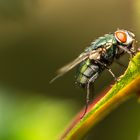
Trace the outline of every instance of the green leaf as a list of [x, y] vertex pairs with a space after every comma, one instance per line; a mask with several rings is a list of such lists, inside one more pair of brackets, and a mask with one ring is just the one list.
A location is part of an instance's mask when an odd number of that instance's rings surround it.
[[108, 114], [116, 107], [121, 103], [126, 100], [135, 95], [140, 91], [140, 53], [136, 53], [138, 54], [131, 60], [127, 69], [124, 74], [124, 75], [121, 76], [119, 82], [118, 82], [102, 97], [95, 103], [91, 104], [85, 116], [81, 119], [81, 113], [80, 113], [76, 116], [74, 120], [62, 136], [61, 139], [70, 140], [79, 140], [83, 138], [88, 132], [91, 128], [92, 128], [101, 120]]

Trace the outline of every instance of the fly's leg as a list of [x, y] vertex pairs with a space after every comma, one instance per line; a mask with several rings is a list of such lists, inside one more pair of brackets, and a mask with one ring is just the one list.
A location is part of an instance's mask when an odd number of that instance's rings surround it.
[[122, 47], [124, 46], [118, 46], [118, 47], [126, 52], [130, 55], [130, 58], [131, 62], [135, 63], [132, 59], [133, 57], [133, 55], [134, 57], [137, 51], [127, 50], [129, 49]]
[[99, 63], [101, 65], [106, 69], [107, 69], [112, 76], [113, 76], [115, 82], [116, 81], [117, 83], [118, 79], [117, 78], [110, 68], [108, 67], [103, 63], [98, 60], [95, 60], [95, 62]]
[[83, 118], [87, 111], [90, 100], [90, 83], [95, 81], [98, 76], [98, 73], [97, 73], [91, 77], [88, 82], [86, 87], [87, 91], [86, 98], [86, 103], [84, 112], [82, 116], [81, 115], [81, 120]]
[[94, 83], [90, 89], [91, 95], [90, 97], [92, 101], [93, 99], [94, 101], [94, 94], [93, 94], [95, 90], [94, 85]]
[[106, 66], [105, 68], [106, 68], [113, 77], [115, 82], [118, 82], [118, 80], [114, 73], [113, 73], [111, 69]]
[[129, 54], [130, 56], [131, 59], [134, 55], [135, 57], [136, 52], [135, 52], [124, 47], [119, 45], [118, 47]]

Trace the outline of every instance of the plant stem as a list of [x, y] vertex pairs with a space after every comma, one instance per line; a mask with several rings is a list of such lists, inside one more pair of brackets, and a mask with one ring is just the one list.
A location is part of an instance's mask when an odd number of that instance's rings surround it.
[[92, 127], [93, 127], [108, 114], [115, 108], [123, 102], [135, 95], [140, 91], [140, 53], [136, 53], [138, 54], [131, 60], [127, 69], [124, 74], [124, 75], [121, 76], [119, 82], [116, 83], [103, 97], [98, 100], [98, 102], [92, 104], [86, 115], [81, 119], [80, 120], [81, 113], [78, 114], [78, 115], [62, 137], [61, 138], [61, 139], [68, 140], [79, 140], [83, 138], [88, 132]]

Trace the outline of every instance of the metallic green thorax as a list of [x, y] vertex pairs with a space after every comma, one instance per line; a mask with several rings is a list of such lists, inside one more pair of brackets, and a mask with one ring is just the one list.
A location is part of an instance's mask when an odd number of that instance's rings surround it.
[[[112, 62], [115, 56], [117, 49], [117, 42], [114, 36], [114, 34], [107, 34], [102, 37], [100, 37], [93, 42], [92, 41], [91, 46], [85, 49], [85, 52], [90, 52], [94, 50], [99, 50], [97, 49], [102, 48], [106, 49], [106, 51], [105, 53], [101, 55], [101, 57], [99, 61], [107, 65], [107, 66], [111, 65]], [[80, 64], [77, 75], [77, 81], [80, 85], [85, 86], [90, 78], [93, 77], [93, 81], [91, 82], [94, 82], [98, 77], [103, 70], [104, 69], [99, 63], [95, 63], [95, 61], [94, 60], [90, 60], [90, 58], [87, 59]]]
[[116, 38], [115, 40], [114, 34], [106, 34], [102, 37], [100, 37], [90, 44], [92, 45], [85, 49], [86, 53], [87, 51], [91, 51], [97, 49], [101, 47], [104, 47], [106, 44], [111, 43], [112, 45], [116, 45], [117, 43]]

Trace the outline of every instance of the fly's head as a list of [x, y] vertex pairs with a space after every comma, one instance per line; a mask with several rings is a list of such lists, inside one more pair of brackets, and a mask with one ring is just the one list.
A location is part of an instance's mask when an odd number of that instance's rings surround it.
[[116, 41], [117, 39], [118, 45], [119, 46], [121, 46], [122, 50], [124, 47], [124, 50], [128, 50], [134, 52], [135, 48], [134, 49], [135, 45], [134, 46], [135, 42], [136, 42], [134, 33], [131, 32], [126, 30], [117, 30], [114, 34]]

